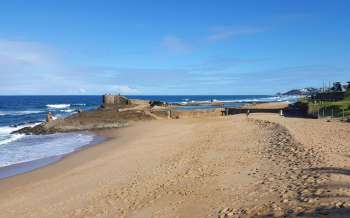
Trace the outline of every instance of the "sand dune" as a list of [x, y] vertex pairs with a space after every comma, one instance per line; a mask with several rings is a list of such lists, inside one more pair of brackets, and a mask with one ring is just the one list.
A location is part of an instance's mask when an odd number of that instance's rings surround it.
[[160, 120], [134, 123], [127, 128], [101, 131], [98, 133], [112, 138], [108, 141], [68, 156], [59, 162], [39, 170], [0, 181], [0, 217], [230, 217], [257, 217], [267, 215], [279, 216], [303, 214], [310, 217], [320, 213], [328, 213], [340, 215], [350, 206], [347, 202], [349, 194], [348, 184], [350, 184], [349, 173], [350, 125], [344, 123], [281, 117], [267, 114], [253, 114], [248, 120], [244, 114], [227, 117], [213, 117], [192, 119]]

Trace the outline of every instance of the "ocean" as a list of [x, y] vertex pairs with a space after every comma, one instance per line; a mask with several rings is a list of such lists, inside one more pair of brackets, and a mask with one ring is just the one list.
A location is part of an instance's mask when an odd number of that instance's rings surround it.
[[[14, 131], [27, 126], [32, 126], [40, 123], [44, 121], [48, 112], [51, 112], [56, 118], [69, 116], [80, 109], [85, 110], [91, 110], [100, 106], [102, 102], [102, 96], [0, 96], [0, 178], [17, 174], [20, 172], [32, 170], [33, 166], [40, 166], [51, 162], [46, 160], [56, 160], [65, 155], [75, 151], [85, 146], [98, 143], [104, 139], [89, 132], [65, 133], [60, 133], [49, 135], [33, 135], [11, 134]], [[235, 101], [234, 106], [247, 102], [263, 102], [286, 101], [293, 101], [298, 97], [292, 96], [285, 97], [262, 95], [236, 95], [194, 96], [190, 95], [186, 96], [138, 96], [127, 96], [131, 98], [151, 100], [158, 100], [173, 103], [200, 102], [218, 101], [229, 102]], [[187, 106], [182, 109], [195, 109], [208, 108], [208, 106]], [[42, 159], [42, 164], [33, 164], [29, 168], [27, 164], [31, 162], [36, 163]], [[13, 170], [14, 166], [18, 166], [17, 170]]]

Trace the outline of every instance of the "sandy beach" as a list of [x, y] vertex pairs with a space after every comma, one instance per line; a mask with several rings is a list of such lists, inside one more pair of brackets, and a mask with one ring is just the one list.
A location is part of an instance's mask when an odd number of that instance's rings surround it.
[[350, 29], [350, 0], [326, 1], [265, 0], [171, 1], [30, 1], [14, 1], [1, 1], [0, 15], [0, 218], [298, 218], [350, 218]]
[[285, 215], [311, 217], [326, 215], [333, 217], [345, 217], [349, 207], [350, 161], [350, 127], [348, 123], [321, 120], [281, 117], [275, 114], [251, 114], [249, 120], [244, 114], [224, 117], [219, 116], [168, 120], [164, 119], [148, 121], [135, 122], [125, 128], [102, 130], [97, 133], [109, 137], [108, 141], [67, 156], [59, 162], [28, 173], [0, 180], [0, 217], [168, 217], [262, 217], [269, 215], [277, 217]]

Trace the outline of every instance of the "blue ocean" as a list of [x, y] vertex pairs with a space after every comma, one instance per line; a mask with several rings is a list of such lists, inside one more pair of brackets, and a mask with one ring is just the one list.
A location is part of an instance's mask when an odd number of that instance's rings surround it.
[[[32, 135], [10, 134], [14, 131], [24, 127], [38, 124], [44, 121], [48, 112], [51, 112], [56, 118], [69, 116], [80, 109], [85, 110], [91, 110], [100, 106], [102, 102], [102, 96], [0, 96], [0, 169], [2, 168], [34, 161], [46, 159], [52, 157], [58, 157], [75, 151], [83, 147], [97, 142], [101, 139], [97, 136], [88, 132], [66, 133], [60, 133], [49, 135]], [[127, 96], [131, 98], [164, 101], [171, 103], [202, 102], [211, 101], [234, 102], [235, 106], [245, 102], [268, 102], [290, 100], [294, 100], [296, 97], [284, 97], [261, 95], [249, 95], [197, 96], [192, 96]], [[181, 109], [195, 109], [206, 108], [209, 106], [186, 106]]]

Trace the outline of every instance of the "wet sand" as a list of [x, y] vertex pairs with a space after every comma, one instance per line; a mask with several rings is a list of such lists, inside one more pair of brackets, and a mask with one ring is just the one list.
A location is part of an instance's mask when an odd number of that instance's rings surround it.
[[307, 217], [321, 216], [327, 213], [336, 216], [348, 217], [350, 189], [350, 159], [350, 125], [345, 123], [296, 118], [285, 118], [271, 114], [252, 114], [248, 120], [245, 115], [222, 117], [195, 118], [172, 120], [158, 120], [134, 123], [126, 128], [101, 131], [97, 132], [112, 139], [103, 143], [75, 153], [54, 164], [22, 175], [0, 180], [0, 217], [231, 217], [262, 217], [266, 215], [280, 216], [289, 215], [303, 215]]

